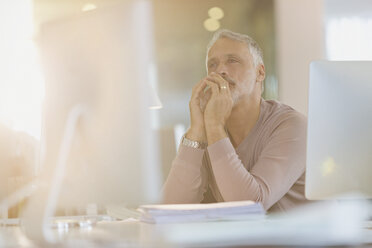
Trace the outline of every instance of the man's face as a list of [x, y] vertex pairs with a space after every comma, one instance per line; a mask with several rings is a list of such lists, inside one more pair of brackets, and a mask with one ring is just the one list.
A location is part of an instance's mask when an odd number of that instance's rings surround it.
[[247, 45], [242, 42], [225, 38], [219, 38], [214, 44], [209, 51], [207, 65], [208, 72], [207, 70], [208, 75], [213, 72], [220, 74], [224, 79], [228, 81], [234, 105], [244, 96], [245, 97], [252, 95], [257, 88], [256, 85], [256, 69], [254, 65], [253, 58]]

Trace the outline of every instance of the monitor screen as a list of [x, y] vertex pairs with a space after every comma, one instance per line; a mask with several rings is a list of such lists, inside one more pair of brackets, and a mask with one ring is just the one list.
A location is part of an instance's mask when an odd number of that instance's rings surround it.
[[316, 61], [311, 63], [310, 68], [308, 123], [306, 185], [305, 190], [307, 199], [323, 199], [353, 197], [357, 195], [368, 198], [372, 198], [372, 154], [371, 150], [372, 146], [372, 61], [361, 62], [349, 61], [340, 62], [324, 61]]

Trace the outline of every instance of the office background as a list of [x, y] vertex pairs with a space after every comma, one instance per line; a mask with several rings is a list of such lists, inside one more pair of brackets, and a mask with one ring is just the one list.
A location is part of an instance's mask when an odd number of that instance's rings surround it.
[[[263, 49], [267, 75], [264, 95], [265, 99], [276, 99], [288, 104], [303, 113], [307, 114], [308, 65], [310, 61], [319, 59], [340, 60], [372, 60], [372, 14], [372, 2], [367, 0], [190, 0], [153, 0], [153, 14], [155, 59], [151, 71], [143, 70], [150, 75], [149, 81], [156, 90], [163, 107], [154, 111], [153, 126], [161, 135], [162, 152], [165, 175], [176, 152], [175, 144], [177, 138], [173, 131], [176, 125], [187, 128], [189, 121], [188, 103], [192, 86], [205, 75], [205, 56], [207, 44], [217, 26], [248, 34], [258, 41]], [[119, 0], [13, 0], [0, 3], [0, 51], [0, 120], [2, 132], [7, 139], [2, 139], [2, 145], [13, 152], [12, 160], [1, 159], [12, 166], [12, 171], [1, 175], [12, 176], [26, 174], [28, 178], [37, 175], [39, 159], [43, 152], [38, 147], [41, 135], [44, 83], [35, 42], [40, 27], [43, 23], [114, 3]], [[210, 27], [205, 22], [212, 17], [208, 11], [214, 7], [219, 7], [224, 13], [217, 21], [209, 21]], [[21, 156], [23, 160], [15, 160]]]

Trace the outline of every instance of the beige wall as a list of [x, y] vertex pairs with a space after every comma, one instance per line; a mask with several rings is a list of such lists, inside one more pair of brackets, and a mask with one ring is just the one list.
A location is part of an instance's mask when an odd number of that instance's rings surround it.
[[275, 22], [277, 45], [277, 67], [279, 91], [279, 100], [291, 106], [301, 112], [307, 115], [307, 100], [309, 73], [309, 64], [312, 60], [325, 58], [324, 45], [324, 0], [275, 0]]

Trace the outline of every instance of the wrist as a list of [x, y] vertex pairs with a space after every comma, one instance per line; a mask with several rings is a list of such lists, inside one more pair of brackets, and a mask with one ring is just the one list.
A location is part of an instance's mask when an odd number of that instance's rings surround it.
[[206, 126], [206, 133], [208, 144], [209, 145], [210, 145], [218, 141], [227, 137], [228, 137], [226, 132], [224, 126], [220, 125], [209, 125], [211, 126]]
[[207, 147], [207, 143], [203, 142], [200, 142], [188, 139], [185, 135], [183, 136], [181, 141], [182, 145], [189, 147], [195, 148], [198, 149], [205, 149]]
[[204, 143], [206, 142], [206, 137], [204, 127], [200, 127], [196, 128], [194, 127], [190, 127], [190, 129], [186, 132], [185, 137], [188, 139], [199, 142]]
[[205, 130], [225, 130], [225, 126], [223, 124], [213, 121], [205, 121]]

